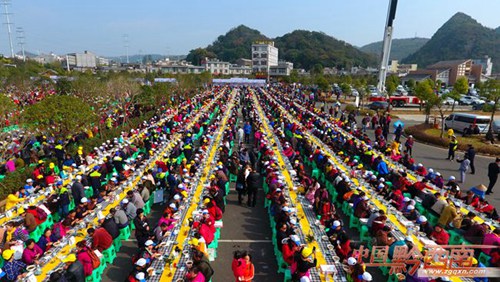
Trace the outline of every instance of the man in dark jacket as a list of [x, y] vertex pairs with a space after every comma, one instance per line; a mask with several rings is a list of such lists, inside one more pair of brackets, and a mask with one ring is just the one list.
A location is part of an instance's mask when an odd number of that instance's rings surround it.
[[85, 196], [85, 192], [83, 184], [81, 182], [82, 178], [81, 175], [77, 175], [76, 178], [76, 180], [71, 187], [71, 192], [75, 203], [80, 203], [82, 198], [86, 197]]
[[498, 175], [500, 171], [500, 158], [496, 158], [495, 162], [490, 163], [488, 167], [488, 171], [489, 183], [488, 188], [486, 192], [487, 195], [493, 193], [492, 190], [495, 185], [498, 178]]
[[246, 180], [248, 197], [247, 204], [250, 207], [255, 207], [256, 205], [257, 196], [257, 192], [259, 188], [261, 179], [260, 180], [260, 175], [253, 169], [252, 168]]
[[65, 271], [64, 275], [67, 281], [72, 282], [85, 282], [85, 276], [83, 266], [81, 262], [77, 260], [76, 255], [74, 254], [69, 254], [67, 257], [62, 260], [65, 264]]
[[113, 239], [116, 239], [120, 234], [120, 232], [118, 226], [113, 218], [114, 217], [107, 217], [102, 221], [101, 226], [110, 234]]
[[472, 144], [469, 144], [468, 147], [467, 153], [469, 157], [470, 158], [468, 158], [470, 162], [471, 174], [475, 174], [475, 168], [474, 163], [475, 155], [476, 153], [474, 148]]
[[210, 264], [208, 259], [204, 254], [203, 252], [196, 250], [194, 250], [193, 257], [193, 265], [198, 268], [205, 278], [206, 281], [210, 281], [210, 280], [214, 273], [214, 271]]

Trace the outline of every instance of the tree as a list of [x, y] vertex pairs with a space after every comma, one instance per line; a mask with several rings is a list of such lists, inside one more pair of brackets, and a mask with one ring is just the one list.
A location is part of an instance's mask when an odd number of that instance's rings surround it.
[[290, 74], [289, 79], [290, 77], [290, 82], [295, 83], [297, 83], [299, 80], [299, 75], [298, 70], [294, 69], [293, 69]]
[[444, 133], [444, 129], [445, 111], [444, 106], [445, 108], [444, 102], [447, 97], [447, 96], [445, 93], [444, 95], [438, 96], [439, 95], [434, 95], [436, 100], [435, 101], [431, 101], [431, 104], [435, 104], [435, 105], [438, 109], [440, 115], [441, 121], [441, 127], [440, 138], [443, 138]]
[[214, 58], [217, 56], [212, 52], [211, 52], [203, 48], [198, 48], [190, 51], [186, 58], [187, 61], [190, 62], [195, 65], [200, 65], [203, 60], [208, 57], [209, 58]]
[[24, 125], [29, 129], [37, 133], [55, 137], [60, 140], [67, 140], [70, 135], [84, 131], [89, 128], [93, 123], [97, 121], [97, 116], [90, 106], [77, 97], [64, 95], [52, 95], [35, 104], [28, 106], [22, 114], [22, 120]]
[[431, 80], [427, 79], [418, 83], [415, 89], [416, 95], [421, 101], [421, 103], [425, 103], [424, 106], [424, 112], [426, 116], [425, 119], [425, 124], [429, 124], [429, 117], [431, 112], [432, 106], [433, 108], [436, 102], [436, 101], [435, 97], [438, 96], [434, 94], [433, 86], [433, 82]]
[[106, 86], [100, 79], [93, 75], [79, 75], [72, 83], [72, 89], [71, 91], [73, 95], [79, 98], [90, 105], [95, 109], [99, 111], [108, 105], [110, 101], [108, 96], [106, 92], [107, 91]]
[[452, 108], [452, 112], [454, 112], [455, 102], [459, 101], [461, 97], [460, 95], [462, 94], [466, 94], [468, 91], [469, 87], [468, 83], [468, 79], [465, 77], [459, 77], [456, 81], [451, 92], [447, 95], [455, 101], [453, 104]]
[[310, 71], [311, 75], [323, 75], [323, 66], [320, 64], [315, 64], [311, 69]]
[[66, 78], [61, 78], [57, 80], [56, 87], [56, 93], [60, 95], [67, 95], [71, 94], [72, 86], [72, 82]]
[[488, 131], [486, 135], [487, 140], [489, 140], [493, 143], [494, 142], [493, 131], [492, 123], [493, 123], [496, 111], [499, 105], [500, 97], [500, 80], [498, 79], [491, 79], [482, 84], [481, 92], [485, 97], [494, 102], [494, 103], [491, 115], [489, 127]]
[[132, 101], [136, 101], [136, 96], [140, 94], [141, 92], [139, 83], [122, 75], [111, 78], [106, 85], [107, 91], [105, 92], [109, 102], [117, 108], [121, 112], [124, 117], [123, 124], [125, 124], [127, 119], [127, 113], [131, 112], [133, 105]]
[[322, 92], [327, 92], [331, 90], [331, 87], [328, 81], [323, 75], [316, 76], [315, 83]]
[[415, 87], [416, 84], [414, 79], [409, 79], [406, 84], [406, 86], [407, 86], [409, 90], [413, 91]]

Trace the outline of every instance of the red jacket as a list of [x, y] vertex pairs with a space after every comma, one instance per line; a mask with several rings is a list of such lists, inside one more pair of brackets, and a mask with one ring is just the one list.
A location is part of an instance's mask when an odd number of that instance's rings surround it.
[[94, 269], [92, 263], [92, 261], [90, 257], [87, 252], [87, 250], [86, 248], [82, 250], [77, 254], [77, 259], [82, 263], [84, 270], [84, 274], [86, 277], [91, 275]]
[[282, 253], [284, 261], [289, 265], [291, 265], [292, 264], [294, 259], [294, 255], [296, 251], [288, 244], [283, 244], [282, 247]]
[[99, 250], [101, 252], [104, 250], [108, 249], [112, 244], [113, 243], [113, 239], [111, 235], [103, 228], [101, 227], [96, 229], [92, 237], [93, 241], [92, 244], [92, 248], [95, 249]]
[[435, 242], [440, 245], [447, 245], [449, 241], [449, 234], [443, 229], [442, 231], [438, 233], [439, 232], [434, 231], [431, 233], [431, 237], [433, 237], [436, 239]]

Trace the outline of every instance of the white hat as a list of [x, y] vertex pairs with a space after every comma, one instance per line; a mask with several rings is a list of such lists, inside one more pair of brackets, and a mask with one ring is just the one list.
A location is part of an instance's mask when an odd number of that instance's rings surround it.
[[418, 163], [417, 167], [418, 166], [419, 167], [423, 167], [423, 164], [422, 163]]
[[135, 265], [140, 266], [142, 267], [146, 265], [147, 261], [145, 260], [147, 259], [141, 258], [137, 260], [135, 264]]
[[292, 235], [291, 234], [290, 239], [298, 245], [300, 245], [300, 237], [297, 235]]
[[406, 236], [405, 239], [406, 241], [413, 242], [413, 240], [411, 236]]
[[429, 168], [428, 171], [428, 173], [432, 173], [435, 171], [431, 168]]
[[76, 178], [76, 180], [80, 181], [82, 178], [82, 176], [81, 175], [77, 175]]
[[383, 177], [379, 179], [379, 182], [385, 182], [385, 179]]
[[180, 200], [181, 199], [180, 195], [176, 194], [175, 194], [173, 198], [175, 200]]
[[372, 275], [368, 272], [364, 272], [362, 275], [362, 279], [365, 281], [372, 281]]
[[278, 188], [274, 191], [279, 192], [283, 191], [279, 188]]
[[334, 229], [335, 228], [336, 228], [340, 226], [341, 225], [340, 222], [341, 221], [335, 220], [332, 225]]
[[89, 200], [85, 197], [83, 197], [80, 202], [83, 203], [87, 203], [88, 201]]
[[450, 182], [451, 180], [455, 180], [456, 179], [455, 176], [450, 176], [449, 178]]
[[135, 276], [136, 279], [141, 281], [142, 280], [146, 279], [145, 278], [145, 273], [143, 272], [138, 272]]
[[32, 182], [34, 181], [30, 178], [25, 181], [28, 183]]
[[409, 202], [410, 200], [410, 198], [408, 197], [404, 197], [403, 201], [405, 202]]
[[382, 183], [381, 182], [378, 186], [378, 188], [383, 188], [386, 186]]
[[348, 265], [353, 266], [357, 263], [357, 260], [353, 257], [349, 257], [347, 261], [348, 263]]
[[300, 282], [310, 282], [311, 281], [309, 277], [307, 276], [302, 276], [299, 281]]
[[369, 200], [369, 197], [365, 195], [365, 196], [362, 197], [362, 200]]
[[375, 175], [371, 175], [371, 179], [374, 180], [378, 179], [377, 178]]
[[294, 225], [298, 223], [297, 222], [296, 219], [292, 218], [292, 220], [291, 218], [289, 222]]
[[148, 240], [145, 242], [145, 246], [149, 246], [154, 245], [154, 242], [152, 240]]
[[436, 176], [441, 176], [441, 173], [440, 172], [436, 172]]
[[421, 215], [420, 217], [419, 215], [418, 221], [421, 223], [427, 222], [427, 218], [423, 215]]
[[408, 205], [407, 208], [409, 211], [413, 210], [416, 208], [412, 205]]
[[124, 204], [128, 204], [129, 203], [128, 199], [123, 199], [121, 203]]
[[175, 203], [172, 203], [168, 206], [171, 208], [176, 208], [176, 207]]
[[143, 180], [147, 180], [147, 177], [146, 176], [142, 176], [141, 179]]

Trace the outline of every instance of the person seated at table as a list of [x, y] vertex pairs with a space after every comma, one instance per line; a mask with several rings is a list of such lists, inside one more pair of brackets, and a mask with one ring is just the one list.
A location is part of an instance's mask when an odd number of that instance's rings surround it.
[[145, 204], [139, 192], [135, 190], [133, 191], [128, 191], [126, 196], [129, 201], [130, 202], [134, 204], [134, 205], [137, 209], [142, 208], [143, 208]]
[[361, 282], [360, 278], [359, 278], [365, 271], [366, 266], [362, 263], [364, 262], [358, 262], [356, 258], [352, 257], [349, 257], [347, 260], [347, 264], [349, 268], [349, 274], [351, 277], [352, 281]]
[[368, 218], [370, 214], [371, 213], [369, 203], [368, 205], [369, 199], [366, 195], [362, 197], [360, 202], [357, 205], [354, 212], [354, 215], [359, 218]]
[[[135, 277], [138, 277], [145, 280], [148, 279], [147, 268], [149, 267], [145, 258], [139, 258], [134, 264], [134, 268], [129, 274], [126, 280], [128, 282], [140, 282], [142, 281]], [[138, 275], [141, 274], [143, 275]]]
[[70, 217], [69, 219], [68, 217], [63, 220], [64, 221], [56, 222], [52, 228], [52, 233], [55, 239], [58, 240], [64, 237], [71, 228], [72, 226], [72, 222], [73, 222]]
[[374, 219], [372, 224], [371, 231], [372, 235], [375, 235], [377, 231], [383, 229], [386, 225], [387, 220], [387, 216], [385, 214], [381, 214], [380, 216]]
[[44, 232], [37, 243], [37, 244], [43, 252], [45, 252], [51, 248], [53, 244], [53, 243], [57, 241], [56, 237], [52, 234], [52, 230], [50, 228], [46, 228], [44, 231]]
[[296, 235], [292, 235], [282, 241], [284, 241], [281, 247], [281, 253], [282, 251], [284, 261], [289, 265], [292, 265], [294, 256], [296, 252], [300, 251], [301, 247], [300, 238]]
[[425, 177], [427, 174], [427, 169], [422, 165], [424, 164], [420, 163], [417, 165], [416, 174], [423, 177]]
[[484, 237], [490, 230], [489, 225], [486, 223], [478, 224], [480, 223], [474, 223], [465, 233], [464, 231], [463, 237], [469, 242], [473, 244], [480, 245], [483, 241]]
[[196, 231], [193, 235], [193, 236], [188, 242], [188, 243], [192, 248], [193, 250], [197, 250], [204, 253], [207, 257], [209, 255], [207, 245], [203, 237], [197, 232]]
[[342, 232], [338, 234], [337, 238], [338, 239], [331, 243], [334, 245], [335, 251], [335, 252], [342, 262], [344, 260], [351, 254], [352, 251], [350, 238], [349, 240], [347, 233], [343, 232]]
[[302, 249], [294, 255], [294, 263], [296, 264], [296, 268], [295, 272], [296, 272], [299, 279], [305, 276], [309, 277], [310, 276], [309, 272], [311, 268], [315, 268], [317, 265], [317, 261], [314, 248], [306, 247], [302, 247]]
[[420, 215], [416, 210], [414, 206], [412, 205], [408, 205], [406, 209], [407, 210], [403, 212], [403, 215], [409, 220], [415, 222], [418, 218]]
[[146, 259], [146, 260], [148, 267], [151, 265], [154, 259], [159, 257], [162, 255], [157, 251], [157, 247], [152, 240], [148, 240], [144, 243], [144, 247], [141, 248], [139, 252], [139, 259], [142, 258]]
[[402, 211], [402, 209], [404, 208], [405, 202], [406, 204], [409, 200], [406, 196], [405, 198], [401, 190], [393, 190], [391, 197], [391, 203], [397, 210]]
[[211, 229], [211, 227], [205, 222], [200, 222], [194, 222], [192, 226], [193, 230], [197, 232], [202, 236], [205, 241], [208, 246], [214, 239], [215, 234], [214, 233]]
[[93, 265], [92, 260], [89, 255], [88, 252], [92, 251], [87, 246], [85, 242], [86, 241], [78, 241], [76, 245], [76, 255], [79, 262], [83, 265], [84, 273], [85, 277], [91, 276], [94, 269]]
[[433, 231], [433, 228], [425, 216], [421, 215], [420, 215], [417, 220], [416, 222], [420, 232], [423, 232], [429, 237]]
[[16, 205], [26, 200], [26, 198], [24, 198], [20, 197], [20, 191], [16, 191], [16, 192], [9, 194], [6, 199], [5, 210], [6, 211], [7, 211], [11, 209]]
[[122, 210], [124, 210], [126, 214], [129, 221], [135, 220], [133, 219], [136, 218], [137, 214], [137, 210], [136, 206], [132, 203], [126, 198], [122, 200], [120, 205], [121, 205]]
[[438, 223], [439, 224], [446, 227], [457, 217], [458, 213], [454, 203], [453, 202], [450, 198], [446, 198], [446, 205], [442, 210], [441, 214], [439, 218]]
[[26, 247], [23, 252], [22, 257], [23, 262], [27, 264], [27, 265], [38, 264], [38, 260], [43, 254], [43, 250], [37, 245], [33, 239], [28, 239], [26, 242]]
[[203, 202], [210, 215], [210, 217], [214, 219], [215, 221], [223, 219], [222, 218], [222, 211], [215, 203], [215, 201], [208, 197], [207, 197], [203, 199]]
[[22, 222], [16, 222], [10, 221], [6, 223], [5, 241], [8, 245], [13, 241], [19, 241], [26, 242], [29, 238], [29, 234], [27, 230], [22, 226]]
[[113, 243], [113, 239], [109, 233], [102, 227], [98, 227], [97, 229], [91, 228], [90, 227], [87, 231], [88, 235], [92, 238], [92, 248], [93, 250], [97, 249], [98, 250], [102, 253], [102, 252], [110, 247]]
[[486, 199], [483, 199], [481, 198], [477, 207], [476, 206], [476, 211], [481, 212], [486, 214], [488, 218], [493, 218], [493, 216], [496, 212], [496, 210], [494, 206], [490, 204], [489, 203]]
[[26, 268], [27, 265], [23, 262], [14, 258], [14, 251], [10, 249], [6, 249], [2, 252], [2, 256], [4, 260], [4, 265], [2, 269], [5, 274], [4, 279], [7, 281], [14, 281], [19, 280], [27, 276], [27, 273], [23, 273], [23, 272]]
[[97, 206], [98, 202], [98, 200], [99, 196], [97, 195], [93, 196], [91, 196], [90, 201], [87, 202], [87, 206], [86, 207], [88, 212], [95, 210]]
[[382, 227], [384, 228], [378, 230], [375, 234], [376, 244], [378, 246], [389, 246], [397, 240], [394, 237], [390, 236], [391, 232], [391, 228], [387, 226]]
[[23, 223], [26, 229], [29, 233], [33, 232], [38, 226], [37, 220], [35, 215], [37, 214], [36, 211], [33, 211], [29, 212], [26, 210], [24, 211], [22, 215], [24, 221]]
[[444, 186], [444, 180], [442, 175], [440, 174], [442, 173], [436, 172], [436, 176], [435, 177], [432, 181], [432, 182], [435, 186], [439, 188], [443, 188]]
[[210, 281], [214, 273], [214, 271], [209, 262], [208, 256], [207, 256], [203, 253], [195, 250], [194, 252], [193, 250], [193, 266], [196, 266], [203, 274], [206, 280], [206, 281]]
[[80, 204], [79, 202], [75, 209], [76, 215], [75, 213], [75, 218], [80, 220], [84, 218], [86, 215], [90, 213], [90, 212], [87, 207], [88, 201], [89, 200], [85, 197], [81, 199]]
[[64, 266], [64, 277], [65, 277], [67, 281], [81, 281], [81, 282], [85, 281], [85, 277], [83, 264], [79, 261], [78, 262], [77, 258], [75, 254], [69, 254], [69, 255], [65, 257], [62, 261], [65, 265]]
[[477, 207], [479, 203], [479, 197], [473, 193], [473, 192], [469, 190], [464, 197], [461, 198], [461, 200], [463, 200], [466, 205], [469, 205], [473, 207]]
[[445, 197], [440, 195], [438, 197], [438, 193], [436, 193], [437, 200], [432, 206], [430, 212], [434, 213], [436, 215], [440, 216], [444, 208], [448, 205], [449, 205]]
[[442, 245], [447, 245], [449, 241], [449, 235], [444, 229], [442, 225], [437, 225], [434, 227], [434, 231], [431, 233], [430, 238], [430, 239], [434, 240], [437, 244]]

